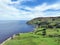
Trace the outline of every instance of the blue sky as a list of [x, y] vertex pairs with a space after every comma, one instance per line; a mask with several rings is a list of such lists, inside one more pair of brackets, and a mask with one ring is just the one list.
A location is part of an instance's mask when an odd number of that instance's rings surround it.
[[41, 17], [51, 17], [60, 16], [60, 0], [0, 0], [0, 20], [30, 20], [34, 18]]

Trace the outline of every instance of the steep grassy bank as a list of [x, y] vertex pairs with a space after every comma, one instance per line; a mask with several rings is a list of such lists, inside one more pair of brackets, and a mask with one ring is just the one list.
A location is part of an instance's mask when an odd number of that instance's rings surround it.
[[40, 35], [38, 35], [31, 33], [23, 33], [25, 34], [16, 35], [16, 37], [15, 38], [10, 40], [3, 45], [60, 45], [60, 40], [59, 42], [60, 39], [57, 37], [51, 37], [53, 38], [49, 37], [44, 37]]

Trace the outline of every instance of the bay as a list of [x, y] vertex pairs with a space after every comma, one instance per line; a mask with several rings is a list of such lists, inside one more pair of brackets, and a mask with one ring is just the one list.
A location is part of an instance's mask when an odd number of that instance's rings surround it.
[[0, 43], [1, 43], [7, 39], [8, 38], [15, 34], [19, 33], [23, 33], [32, 32], [34, 30], [34, 26], [26, 24], [27, 20], [0, 20]]

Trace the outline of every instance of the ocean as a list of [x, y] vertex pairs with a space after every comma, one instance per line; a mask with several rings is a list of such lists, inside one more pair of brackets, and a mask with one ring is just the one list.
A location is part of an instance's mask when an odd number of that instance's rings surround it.
[[30, 25], [29, 26], [26, 22], [28, 21], [26, 20], [0, 20], [0, 43], [1, 43], [7, 39], [8, 38], [15, 34], [20, 33], [25, 33], [34, 31], [34, 26]]

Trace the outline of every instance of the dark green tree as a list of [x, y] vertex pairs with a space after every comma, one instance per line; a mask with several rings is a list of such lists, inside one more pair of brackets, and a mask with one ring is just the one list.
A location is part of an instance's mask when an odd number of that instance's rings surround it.
[[46, 34], [46, 29], [43, 29], [42, 34], [44, 37]]

